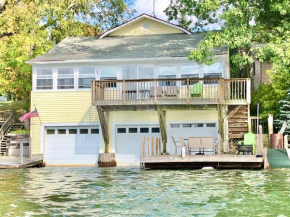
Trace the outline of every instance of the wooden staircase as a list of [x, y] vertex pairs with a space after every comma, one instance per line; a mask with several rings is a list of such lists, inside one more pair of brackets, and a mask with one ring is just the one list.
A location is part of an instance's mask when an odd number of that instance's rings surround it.
[[13, 131], [19, 130], [24, 128], [24, 125], [21, 123], [12, 123], [9, 127], [4, 136], [0, 142], [0, 155], [7, 155], [8, 147], [8, 145], [10, 141], [10, 136], [7, 135], [7, 134], [12, 132]]
[[230, 116], [228, 120], [229, 125], [229, 139], [241, 139], [243, 138], [245, 133], [248, 133], [248, 110], [248, 106], [237, 106], [231, 108]]

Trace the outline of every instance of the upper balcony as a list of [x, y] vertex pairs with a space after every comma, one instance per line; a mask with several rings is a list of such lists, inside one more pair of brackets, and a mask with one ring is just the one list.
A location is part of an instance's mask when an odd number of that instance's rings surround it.
[[157, 79], [123, 80], [110, 80], [92, 81], [92, 104], [96, 106], [130, 105], [194, 105], [213, 104], [236, 105], [249, 105], [251, 100], [250, 97], [251, 83], [250, 79], [218, 79], [196, 78], [178, 78], [176, 79]]

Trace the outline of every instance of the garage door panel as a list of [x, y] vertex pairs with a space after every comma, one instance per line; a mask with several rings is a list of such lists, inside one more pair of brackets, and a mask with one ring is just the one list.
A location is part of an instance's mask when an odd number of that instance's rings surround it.
[[[47, 164], [54, 165], [68, 165], [95, 164], [98, 162], [99, 148], [99, 134], [91, 134], [91, 128], [97, 129], [99, 127], [93, 127], [71, 127], [63, 128], [60, 132], [57, 127], [55, 128], [48, 128], [55, 130], [56, 133], [59, 132], [66, 133], [64, 134], [47, 134], [45, 140], [45, 160]], [[80, 134], [80, 129], [84, 129], [82, 132], [88, 133], [86, 134]]]
[[150, 138], [150, 143], [151, 141], [151, 137], [156, 137], [160, 138], [161, 137], [159, 131], [155, 132], [157, 133], [152, 133], [152, 128], [159, 129], [158, 125], [119, 125], [121, 126], [117, 126], [115, 130], [116, 134], [116, 157], [117, 165], [122, 166], [132, 166], [130, 165], [139, 166], [140, 164], [141, 147], [142, 141], [142, 137], [146, 137], [149, 136]]

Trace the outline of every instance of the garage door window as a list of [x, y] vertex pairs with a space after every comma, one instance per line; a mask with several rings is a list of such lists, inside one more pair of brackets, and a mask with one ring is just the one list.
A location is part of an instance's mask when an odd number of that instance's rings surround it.
[[216, 127], [216, 124], [214, 123], [208, 123], [207, 122], [206, 127]]
[[88, 129], [80, 129], [80, 134], [88, 134]]
[[77, 134], [77, 129], [69, 129], [69, 134]]
[[99, 129], [91, 129], [91, 134], [99, 134]]
[[118, 128], [117, 131], [117, 133], [126, 133], [126, 128]]
[[140, 132], [143, 133], [149, 133], [149, 128], [140, 128]]
[[160, 129], [158, 128], [152, 128], [152, 133], [159, 133], [160, 131]]
[[171, 124], [171, 128], [180, 128], [180, 124]]
[[55, 134], [55, 130], [51, 129], [48, 129], [47, 132], [48, 135], [52, 135]]
[[129, 133], [137, 133], [138, 131], [138, 129], [136, 128], [129, 128]]
[[194, 124], [194, 127], [199, 128], [203, 127], [203, 123], [198, 123]]
[[66, 134], [66, 129], [58, 129], [58, 134]]

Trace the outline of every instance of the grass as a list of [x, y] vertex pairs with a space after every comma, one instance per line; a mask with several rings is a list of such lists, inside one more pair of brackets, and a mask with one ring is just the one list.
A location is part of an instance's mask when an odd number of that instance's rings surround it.
[[0, 111], [4, 111], [9, 110], [13, 112], [14, 113], [14, 117], [17, 119], [27, 112], [29, 109], [29, 103], [28, 103], [24, 101], [9, 101], [5, 102], [0, 102]]
[[22, 130], [17, 130], [10, 132], [13, 134], [29, 134], [30, 132], [24, 129], [20, 129]]

